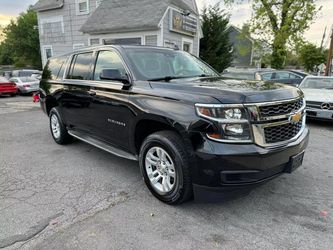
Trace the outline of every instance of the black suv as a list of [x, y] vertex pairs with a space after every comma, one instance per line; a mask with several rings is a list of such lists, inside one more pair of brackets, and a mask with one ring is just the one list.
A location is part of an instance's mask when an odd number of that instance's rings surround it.
[[88, 48], [63, 56], [51, 58], [44, 69], [40, 89], [41, 107], [49, 117], [51, 133], [57, 144], [65, 144], [71, 142], [73, 137], [124, 158], [138, 161], [145, 182], [152, 193], [159, 199], [169, 204], [180, 204], [193, 196], [202, 201], [221, 199], [226, 199], [250, 192], [251, 188], [282, 174], [291, 172], [302, 164], [305, 149], [308, 143], [308, 130], [305, 124], [305, 102], [301, 90], [285, 85], [255, 81], [228, 80], [221, 78], [219, 74], [199, 59], [187, 53], [177, 50], [163, 48], [139, 46], [101, 46]]

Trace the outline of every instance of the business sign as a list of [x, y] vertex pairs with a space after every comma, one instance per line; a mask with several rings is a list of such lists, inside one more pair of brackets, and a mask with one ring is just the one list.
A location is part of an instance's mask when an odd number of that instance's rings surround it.
[[180, 12], [175, 10], [171, 10], [170, 17], [170, 30], [174, 32], [180, 33], [191, 36], [195, 36], [197, 32], [197, 28], [198, 24], [197, 18], [189, 16], [187, 16]]

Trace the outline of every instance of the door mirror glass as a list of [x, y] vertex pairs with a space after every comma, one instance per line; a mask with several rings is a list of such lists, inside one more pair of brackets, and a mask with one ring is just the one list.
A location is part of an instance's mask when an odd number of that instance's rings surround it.
[[129, 79], [128, 79], [127, 75], [122, 75], [119, 69], [103, 69], [100, 74], [100, 77], [98, 77], [102, 80], [110, 80], [123, 82], [125, 84], [129, 83]]
[[122, 61], [121, 57], [114, 51], [110, 50], [111, 51], [101, 51], [99, 52], [95, 67], [94, 74], [94, 80], [98, 81], [103, 80], [117, 81], [121, 82], [125, 84], [129, 84], [130, 82], [129, 78]]

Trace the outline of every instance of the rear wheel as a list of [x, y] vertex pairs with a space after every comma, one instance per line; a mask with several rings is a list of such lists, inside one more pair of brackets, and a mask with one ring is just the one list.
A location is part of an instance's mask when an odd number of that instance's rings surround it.
[[168, 204], [179, 204], [188, 200], [192, 195], [192, 185], [189, 168], [190, 159], [184, 143], [177, 133], [170, 131], [161, 131], [153, 134], [147, 137], [143, 143], [140, 152], [140, 168], [145, 182], [152, 194], [160, 200]]
[[51, 132], [52, 136], [56, 143], [62, 145], [70, 143], [72, 141], [72, 137], [69, 135], [67, 130], [66, 127], [62, 121], [61, 115], [60, 114], [57, 109], [58, 108], [52, 108], [49, 115], [50, 127]]

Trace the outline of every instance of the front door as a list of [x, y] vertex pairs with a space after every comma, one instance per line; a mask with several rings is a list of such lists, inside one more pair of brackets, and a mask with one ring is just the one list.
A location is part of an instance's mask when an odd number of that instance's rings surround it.
[[93, 73], [93, 80], [91, 83], [91, 92], [93, 92], [93, 101], [88, 115], [91, 120], [92, 133], [100, 139], [120, 147], [127, 149], [129, 144], [129, 137], [128, 132], [130, 119], [134, 118], [134, 115], [129, 106], [129, 91], [122, 82], [113, 80], [108, 81], [101, 79], [102, 70], [108, 70], [116, 73], [117, 77], [122, 78], [127, 77], [128, 73], [120, 56], [117, 51], [111, 50], [98, 51], [95, 67]]

